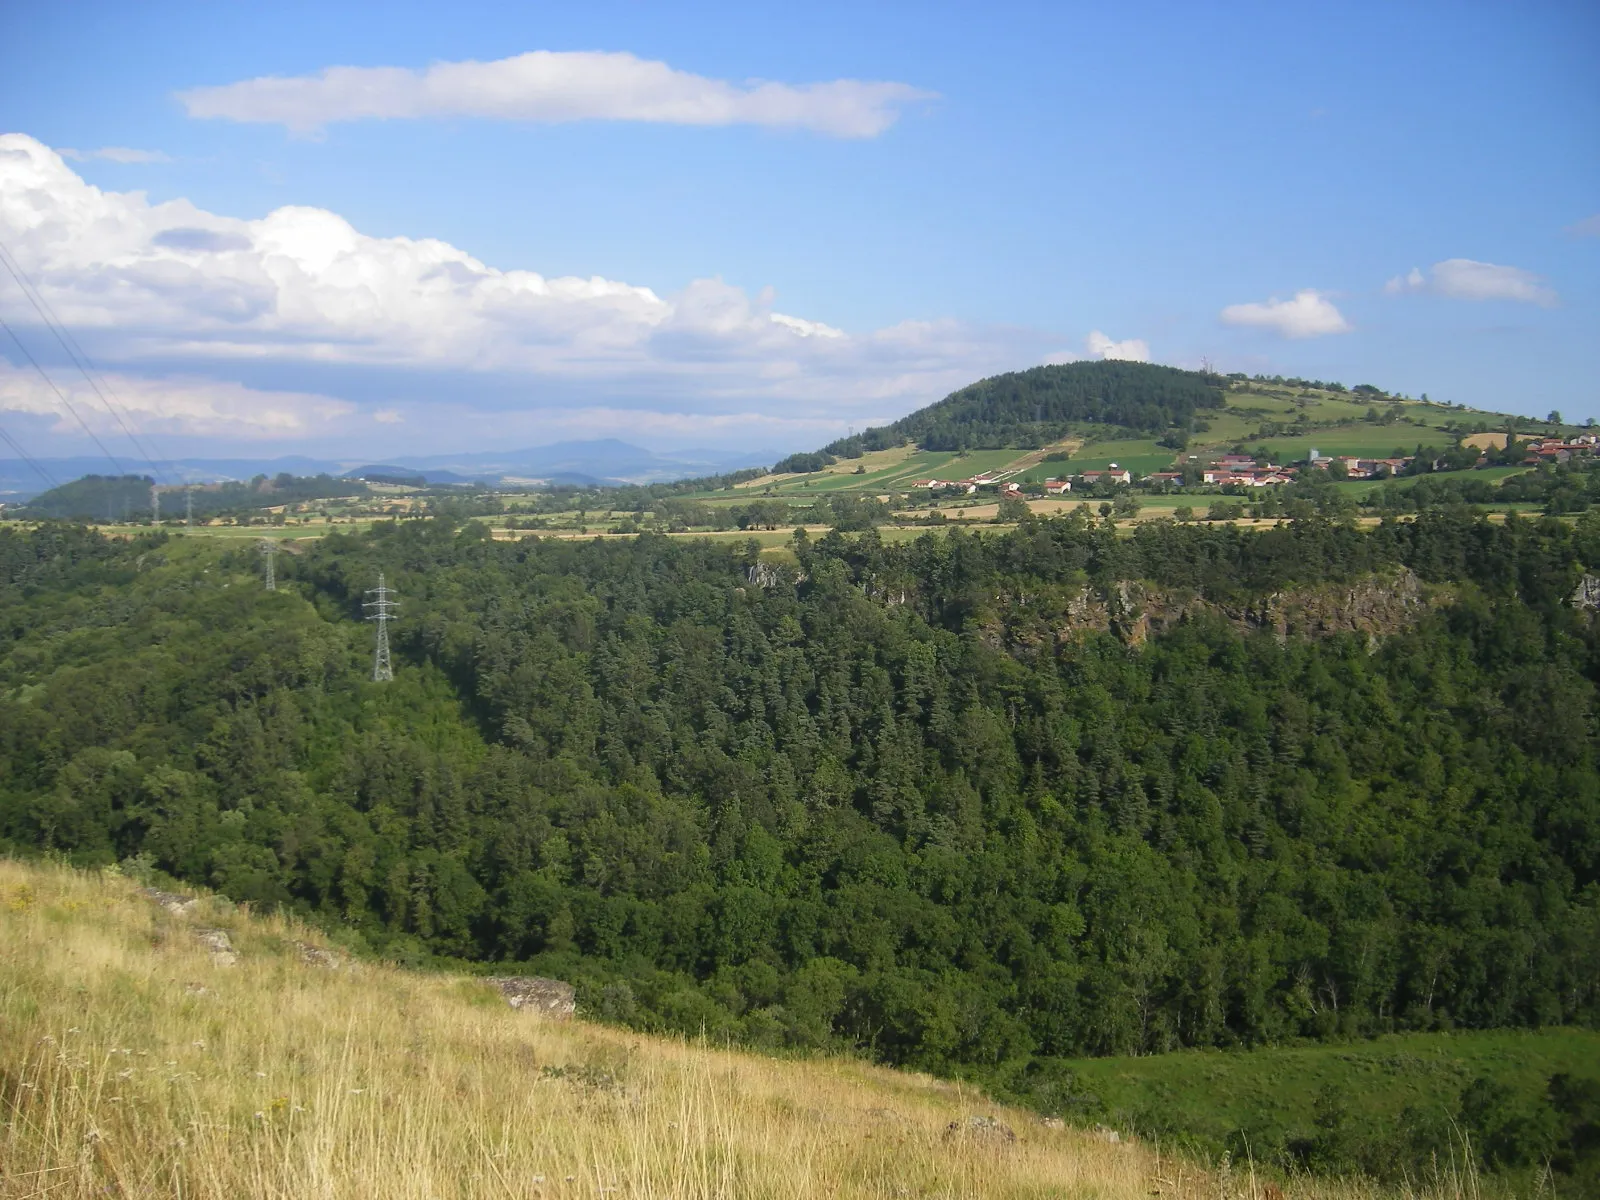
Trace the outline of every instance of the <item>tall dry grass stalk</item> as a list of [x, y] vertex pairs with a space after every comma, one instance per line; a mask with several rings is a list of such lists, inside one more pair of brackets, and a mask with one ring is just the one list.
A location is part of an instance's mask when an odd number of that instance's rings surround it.
[[[0, 1197], [370, 1198], [389, 1197], [1098, 1197], [1109, 1199], [1262, 1197], [1268, 1187], [1246, 1172], [1206, 1172], [1138, 1145], [1045, 1125], [948, 1083], [846, 1061], [780, 1061], [578, 1022], [563, 1025], [511, 1010], [482, 982], [369, 965], [333, 970], [305, 963], [295, 944], [318, 936], [289, 919], [250, 917], [213, 898], [185, 918], [158, 909], [123, 878], [0, 861]], [[203, 926], [224, 928], [240, 953], [238, 965], [219, 966], [194, 932]], [[1014, 1142], [976, 1132], [950, 1135], [950, 1123], [991, 1114], [1017, 1132]], [[1352, 1198], [1380, 1194], [1340, 1184], [1301, 1182], [1287, 1189], [1292, 1197]]]

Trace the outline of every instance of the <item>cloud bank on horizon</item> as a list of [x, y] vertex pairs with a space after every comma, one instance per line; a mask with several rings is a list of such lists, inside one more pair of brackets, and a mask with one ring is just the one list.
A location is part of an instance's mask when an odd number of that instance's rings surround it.
[[593, 120], [632, 121], [706, 126], [745, 125], [796, 128], [841, 138], [871, 138], [892, 126], [908, 103], [936, 98], [934, 93], [903, 83], [844, 79], [805, 84], [753, 81], [743, 84], [704, 77], [623, 52], [563, 52], [539, 50], [493, 61], [440, 62], [425, 68], [332, 66], [312, 76], [258, 78], [177, 93], [190, 117], [282, 125], [297, 133], [312, 133], [331, 123], [369, 119], [463, 117], [553, 123]]
[[[152, 205], [142, 193], [105, 191], [87, 184], [52, 150], [28, 135], [0, 135], [0, 235], [61, 320], [109, 371], [117, 392], [143, 427], [162, 434], [243, 443], [272, 440], [355, 446], [379, 433], [410, 440], [469, 439], [466, 446], [625, 432], [679, 442], [806, 445], [856, 426], [886, 421], [982, 376], [1043, 360], [1044, 334], [942, 321], [908, 321], [860, 335], [773, 309], [767, 292], [755, 297], [718, 279], [696, 279], [672, 295], [605, 278], [551, 278], [524, 270], [500, 270], [441, 240], [366, 236], [332, 211], [284, 206], [255, 221], [221, 216], [180, 199]], [[0, 410], [55, 417], [54, 432], [71, 434], [44, 381], [16, 366], [0, 372]], [[1134, 338], [1117, 344], [1096, 331], [1087, 348], [1102, 357], [1148, 357], [1148, 345]], [[35, 319], [12, 291], [0, 309], [15, 324]], [[112, 420], [84, 396], [89, 423], [107, 431]], [[249, 381], [265, 373], [292, 383], [263, 386]], [[58, 385], [75, 387], [69, 370], [57, 370]]]

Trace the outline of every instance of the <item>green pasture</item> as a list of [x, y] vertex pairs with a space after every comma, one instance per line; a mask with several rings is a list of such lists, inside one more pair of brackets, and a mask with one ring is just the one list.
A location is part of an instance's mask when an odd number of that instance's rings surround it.
[[[1288, 418], [1289, 411], [1275, 411], [1269, 415], [1242, 413], [1231, 407], [1223, 410], [1201, 413], [1198, 418], [1206, 424], [1206, 430], [1194, 432], [1192, 439], [1192, 445], [1223, 449], [1246, 441], [1258, 429], [1263, 420], [1283, 420]], [[1251, 407], [1267, 407], [1263, 404]]]
[[1262, 1148], [1314, 1131], [1318, 1095], [1339, 1097], [1362, 1122], [1391, 1125], [1407, 1107], [1452, 1108], [1464, 1087], [1480, 1077], [1492, 1078], [1522, 1094], [1542, 1093], [1547, 1079], [1558, 1072], [1600, 1080], [1600, 1031], [1570, 1028], [1552, 1030], [1397, 1034], [1364, 1041], [1227, 1051], [1193, 1050], [1151, 1056], [1071, 1060], [1070, 1091], [1063, 1109], [1079, 1108], [1087, 1117], [1190, 1142], [1215, 1153], [1237, 1143], [1239, 1133]]
[[[1004, 469], [1028, 452], [1015, 449], [975, 450], [960, 454], [943, 454], [936, 466], [919, 467], [917, 471], [905, 473], [904, 477], [908, 483], [934, 476], [942, 478], [963, 479], [979, 473], [999, 471]], [[923, 456], [918, 455], [907, 461], [908, 465]]]
[[1079, 473], [1085, 470], [1103, 470], [1114, 462], [1137, 475], [1171, 469], [1175, 456], [1172, 450], [1160, 446], [1152, 439], [1127, 439], [1092, 442], [1074, 455], [1069, 463], [1042, 464], [1053, 469], [1046, 474]]
[[[963, 454], [949, 451], [919, 451], [889, 467], [856, 475], [849, 470], [810, 474], [787, 479], [770, 487], [773, 495], [794, 497], [843, 491], [879, 492], [908, 489], [913, 483], [930, 478], [963, 479], [979, 473], [1003, 470], [1028, 452], [1015, 449], [969, 451]], [[765, 488], [718, 493], [720, 497], [752, 498], [766, 494]], [[848, 460], [842, 460], [840, 466], [848, 468]]]
[[[919, 451], [889, 466], [857, 475], [850, 469], [799, 476], [785, 480], [772, 486], [772, 492], [777, 495], [875, 488], [879, 490], [900, 486], [953, 469], [947, 466], [958, 456], [953, 452]], [[740, 495], [764, 495], [766, 489], [738, 489]], [[838, 467], [849, 468], [849, 460], [842, 460]]]
[[[1269, 388], [1264, 392], [1230, 391], [1225, 409], [1199, 414], [1209, 428], [1196, 436], [1193, 449], [1210, 453], [1236, 444], [1269, 445], [1276, 452], [1286, 441], [1301, 457], [1312, 446], [1328, 454], [1388, 454], [1396, 445], [1406, 444], [1409, 452], [1418, 440], [1443, 446], [1454, 439], [1442, 429], [1449, 423], [1472, 424], [1489, 417], [1488, 425], [1504, 424], [1504, 417], [1412, 401], [1383, 401], [1325, 392], [1300, 395], [1294, 389]], [[1287, 422], [1301, 419], [1315, 424], [1339, 421], [1339, 425], [1290, 439], [1255, 437], [1263, 422]], [[1366, 416], [1372, 409], [1383, 415], [1395, 414], [1397, 419], [1387, 426], [1370, 423]]]
[[1292, 437], [1278, 437], [1247, 441], [1248, 449], [1253, 451], [1259, 446], [1266, 446], [1275, 462], [1291, 462], [1305, 459], [1313, 448], [1326, 456], [1392, 457], [1397, 450], [1406, 455], [1413, 454], [1417, 444], [1444, 449], [1453, 443], [1451, 436], [1436, 429], [1404, 424], [1375, 426], [1362, 423], [1334, 427]]
[[[1359, 498], [1363, 498], [1376, 490], [1386, 488], [1410, 489], [1420, 480], [1430, 476], [1403, 476], [1385, 480], [1347, 480], [1334, 485], [1341, 491]], [[1454, 472], [1437, 476], [1442, 479], [1454, 478], [1479, 480], [1497, 485], [1509, 477], [1523, 473], [1530, 468], [1520, 466], [1478, 468], [1469, 472]]]
[[1037, 483], [1052, 479], [1069, 478], [1079, 470], [1078, 460], [1076, 458], [1065, 462], [1058, 461], [1037, 464], [1013, 477], [1017, 483]]
[[[386, 517], [339, 519], [332, 526], [319, 518], [304, 525], [291, 524], [283, 526], [256, 525], [250, 526], [196, 524], [192, 526], [174, 525], [158, 527], [172, 536], [240, 541], [268, 539], [278, 541], [320, 538], [331, 532], [350, 533], [364, 531], [376, 522], [391, 519]], [[150, 524], [97, 523], [91, 526], [108, 537], [131, 537], [152, 532]]]

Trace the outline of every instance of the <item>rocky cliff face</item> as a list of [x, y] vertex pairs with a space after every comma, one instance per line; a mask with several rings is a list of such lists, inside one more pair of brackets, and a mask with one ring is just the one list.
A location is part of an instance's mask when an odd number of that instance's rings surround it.
[[1592, 614], [1600, 610], [1600, 577], [1585, 572], [1569, 600], [1574, 609]]
[[1243, 631], [1270, 631], [1280, 639], [1355, 633], [1365, 635], [1372, 646], [1383, 637], [1405, 629], [1430, 610], [1450, 602], [1454, 595], [1448, 588], [1427, 586], [1408, 569], [1372, 576], [1354, 583], [1285, 590], [1243, 605], [1228, 605], [1205, 600], [1192, 592], [1151, 587], [1127, 580], [1104, 592], [1087, 587], [1070, 602], [1056, 635], [1061, 641], [1090, 632], [1111, 632], [1133, 646], [1189, 617], [1205, 613], [1218, 614]]

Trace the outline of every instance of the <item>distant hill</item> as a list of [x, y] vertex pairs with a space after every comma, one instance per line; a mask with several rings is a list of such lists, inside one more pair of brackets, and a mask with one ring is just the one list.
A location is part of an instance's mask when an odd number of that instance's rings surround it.
[[153, 482], [150, 477], [135, 475], [109, 476], [91, 474], [46, 491], [29, 502], [27, 511], [33, 516], [93, 522], [148, 518], [152, 507], [151, 491]]
[[1034, 448], [1088, 426], [1114, 427], [1145, 436], [1187, 430], [1198, 412], [1224, 406], [1224, 381], [1218, 376], [1151, 364], [1120, 361], [1092, 361], [1038, 367], [983, 379], [889, 425], [830, 444], [824, 451], [842, 457], [912, 441], [927, 450]]
[[[260, 473], [248, 481], [231, 480], [220, 484], [197, 485], [185, 490], [161, 487], [161, 515], [169, 519], [190, 513], [200, 519], [247, 513], [310, 500], [365, 494], [368, 489], [363, 481], [322, 475], [300, 477], [284, 472], [272, 478]], [[40, 493], [19, 510], [21, 515], [36, 519], [62, 519], [89, 522], [143, 520], [152, 517], [154, 481], [149, 477], [136, 475], [106, 476], [91, 474]]]
[[[295, 456], [272, 459], [188, 458], [161, 464], [159, 484], [227, 482], [288, 473], [299, 477], [357, 475], [370, 471], [424, 478], [431, 484], [484, 482], [492, 484], [507, 479], [590, 486], [606, 483], [654, 483], [717, 475], [771, 462], [778, 454], [758, 446], [738, 451], [702, 448], [652, 451], [615, 439], [596, 439], [514, 449], [467, 453], [332, 460]], [[31, 464], [15, 459], [0, 459], [0, 503], [26, 502], [52, 486]], [[55, 482], [106, 472], [111, 464], [103, 457], [80, 456], [37, 460]], [[94, 511], [105, 519], [104, 504]]]
[[400, 484], [421, 487], [440, 484], [455, 485], [468, 485], [477, 481], [472, 477], [447, 470], [425, 470], [395, 465], [369, 464], [344, 472], [344, 478], [382, 484]]
[[659, 482], [723, 473], [743, 467], [760, 466], [772, 457], [757, 450], [739, 451], [692, 449], [656, 452], [613, 438], [562, 442], [529, 448], [424, 456], [401, 456], [390, 461], [415, 471], [426, 471], [431, 479], [439, 472], [454, 472], [465, 478], [493, 480], [530, 480], [586, 486], [622, 482], [638, 483]]
[[1293, 377], [1195, 372], [1143, 363], [1080, 362], [1009, 373], [978, 381], [889, 425], [871, 429], [777, 461], [768, 475], [733, 485], [779, 494], [855, 493], [876, 495], [913, 490], [917, 481], [932, 478], [959, 480], [980, 474], [1025, 485], [1115, 465], [1139, 476], [1200, 466], [1226, 454], [1247, 454], [1258, 460], [1294, 464], [1314, 454], [1403, 458], [1431, 450], [1438, 456], [1474, 439], [1570, 436], [1583, 431], [1552, 413], [1545, 419], [1396, 394], [1376, 387]]

